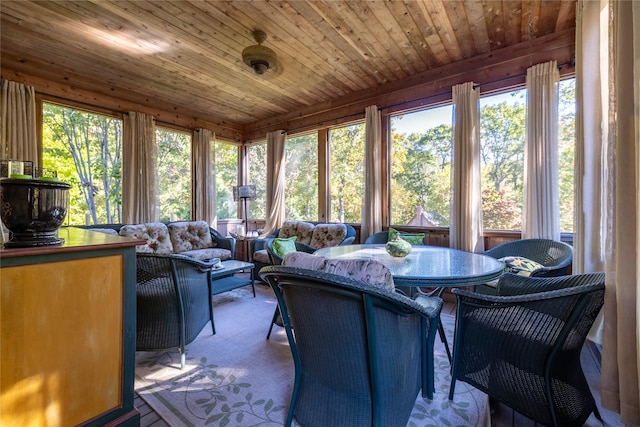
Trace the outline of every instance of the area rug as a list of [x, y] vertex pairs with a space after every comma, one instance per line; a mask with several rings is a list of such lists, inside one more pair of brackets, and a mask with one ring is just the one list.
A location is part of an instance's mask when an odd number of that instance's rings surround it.
[[[170, 426], [282, 426], [286, 417], [294, 376], [293, 362], [284, 330], [276, 325], [269, 341], [265, 339], [276, 304], [272, 290], [264, 284], [256, 284], [256, 297], [247, 289], [239, 289], [216, 296], [214, 300], [214, 319], [217, 333], [213, 336], [209, 324], [186, 349], [186, 366], [181, 371], [178, 351], [158, 352], [137, 352], [135, 390]], [[418, 396], [408, 424], [412, 427], [445, 425], [454, 427], [491, 425], [486, 395], [462, 382], [457, 383], [453, 402], [448, 400], [450, 376], [450, 365], [440, 340], [436, 337], [435, 362], [435, 398], [430, 401]], [[453, 328], [453, 317], [442, 315], [445, 329], [451, 335]]]

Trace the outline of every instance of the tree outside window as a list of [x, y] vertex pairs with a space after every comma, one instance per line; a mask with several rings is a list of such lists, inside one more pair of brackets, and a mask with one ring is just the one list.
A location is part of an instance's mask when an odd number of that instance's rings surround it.
[[365, 128], [364, 122], [330, 130], [329, 136], [330, 152], [330, 180], [331, 184], [330, 193], [330, 218], [332, 222], [360, 223], [364, 190], [364, 162]]
[[293, 220], [299, 220], [318, 221], [318, 140], [317, 133], [287, 138], [285, 145], [285, 218]]
[[[156, 127], [158, 197], [160, 221], [191, 220], [191, 134], [160, 127]], [[192, 179], [199, 179], [195, 175]]]
[[211, 162], [215, 165], [214, 172], [216, 187], [216, 214], [218, 219], [237, 218], [237, 203], [233, 198], [233, 186], [237, 185], [238, 179], [238, 146], [233, 144], [220, 142], [212, 142], [211, 157]]
[[70, 201], [66, 224], [86, 224], [121, 223], [121, 205], [122, 189], [121, 185], [122, 151], [122, 120], [111, 117], [44, 102], [42, 108], [43, 116], [43, 167], [57, 171], [58, 177], [61, 181], [71, 184], [69, 195]]
[[266, 204], [266, 185], [267, 179], [266, 174], [267, 172], [266, 143], [249, 146], [247, 150], [249, 169], [248, 183], [256, 185], [256, 198], [249, 202], [249, 217], [255, 219], [267, 219]]
[[521, 230], [524, 174], [524, 146], [526, 131], [526, 90], [522, 89], [504, 94], [480, 98], [480, 123], [481, 155], [483, 229]]
[[391, 224], [400, 225], [433, 226], [448, 226], [451, 195], [451, 156], [452, 138], [451, 115], [452, 109], [450, 105], [392, 117], [391, 122]]

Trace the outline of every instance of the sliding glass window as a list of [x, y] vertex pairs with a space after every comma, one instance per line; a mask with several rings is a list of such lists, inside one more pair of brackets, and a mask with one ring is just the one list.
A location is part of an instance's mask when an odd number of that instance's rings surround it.
[[524, 172], [524, 147], [526, 131], [526, 88], [505, 93], [480, 98], [480, 115], [482, 190], [483, 229], [514, 230], [520, 230], [522, 225], [522, 211]]
[[66, 223], [71, 225], [117, 223], [121, 223], [121, 210], [122, 184], [121, 179], [122, 157], [122, 120], [117, 118], [44, 102], [42, 107], [43, 167], [57, 172], [58, 179], [72, 185], [69, 192], [70, 202]]
[[292, 220], [299, 220], [318, 221], [318, 138], [317, 133], [287, 138], [285, 145], [285, 218]]
[[364, 162], [365, 128], [364, 122], [332, 129], [329, 133], [330, 155], [330, 222], [360, 223], [364, 190]]
[[238, 179], [238, 146], [234, 144], [221, 142], [212, 140], [211, 158], [211, 162], [214, 166], [214, 171], [216, 190], [216, 214], [218, 219], [236, 218], [238, 210], [237, 203], [233, 198], [233, 186], [237, 185]]
[[248, 173], [248, 183], [256, 186], [256, 199], [249, 202], [249, 217], [253, 219], [261, 219], [266, 220], [267, 216], [266, 207], [266, 193], [267, 171], [267, 143], [251, 145], [247, 148], [249, 175]]
[[156, 127], [157, 161], [157, 178], [160, 221], [191, 220], [191, 215], [191, 134], [160, 127]]
[[452, 132], [452, 106], [448, 105], [430, 109], [391, 117], [391, 210], [390, 221], [391, 225], [431, 226], [448, 226], [450, 221]]

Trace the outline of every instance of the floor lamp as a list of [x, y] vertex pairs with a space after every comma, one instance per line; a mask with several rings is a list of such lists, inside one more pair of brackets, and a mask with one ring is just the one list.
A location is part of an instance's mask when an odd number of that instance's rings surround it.
[[256, 195], [256, 189], [255, 185], [244, 185], [240, 186], [233, 186], [233, 193], [234, 201], [242, 200], [244, 205], [245, 236], [248, 231], [248, 209], [247, 200], [255, 199]]

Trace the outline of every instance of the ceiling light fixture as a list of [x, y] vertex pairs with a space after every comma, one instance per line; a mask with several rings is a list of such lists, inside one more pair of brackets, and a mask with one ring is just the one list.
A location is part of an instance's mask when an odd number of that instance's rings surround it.
[[249, 65], [255, 72], [255, 73], [260, 75], [264, 74], [267, 70], [275, 67], [277, 59], [276, 53], [271, 49], [261, 45], [267, 38], [266, 34], [263, 31], [257, 30], [251, 33], [258, 44], [247, 47], [242, 51], [242, 58], [245, 64]]

